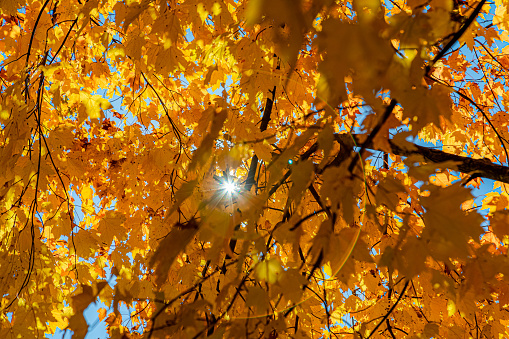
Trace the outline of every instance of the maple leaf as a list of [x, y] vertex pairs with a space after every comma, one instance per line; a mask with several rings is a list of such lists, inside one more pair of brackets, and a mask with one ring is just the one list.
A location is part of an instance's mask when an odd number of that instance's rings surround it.
[[[6, 337], [41, 338], [69, 328], [78, 337], [89, 335], [89, 323], [105, 321], [109, 337], [271, 337], [393, 337], [422, 333], [426, 337], [509, 337], [508, 236], [509, 187], [507, 113], [509, 75], [507, 6], [500, 0], [495, 0], [495, 11], [485, 0], [379, 1], [286, 0], [114, 1], [0, 1], [0, 332]], [[124, 316], [123, 306], [129, 308], [129, 320]], [[101, 310], [92, 312], [92, 302]]]
[[403, 106], [405, 115], [412, 117], [417, 116], [416, 128], [419, 129], [425, 126], [429, 123], [433, 123], [435, 126], [440, 127], [443, 120], [449, 120], [452, 113], [451, 108], [451, 100], [447, 89], [441, 86], [434, 86], [430, 90], [420, 87], [408, 93], [408, 97], [404, 97], [400, 99]]
[[183, 251], [187, 244], [191, 241], [198, 230], [199, 224], [193, 219], [185, 224], [176, 224], [167, 236], [161, 240], [157, 249], [151, 258], [149, 263], [150, 267], [155, 268], [156, 284], [157, 286], [161, 286], [165, 281], [172, 265], [178, 254]]
[[282, 271], [282, 268], [280, 264], [277, 259], [272, 258], [272, 259], [265, 260], [257, 264], [255, 271], [255, 275], [259, 280], [269, 282], [267, 283], [273, 284], [277, 282]]
[[436, 186], [431, 186], [426, 187], [430, 192], [429, 197], [422, 198], [422, 204], [426, 211], [423, 217], [426, 226], [421, 236], [432, 244], [438, 258], [445, 259], [452, 256], [466, 257], [469, 253], [467, 245], [470, 239], [478, 240], [483, 231], [480, 226], [481, 222], [480, 216], [474, 213], [466, 214], [460, 208], [461, 204], [471, 196], [469, 190], [463, 187], [458, 183], [445, 188], [439, 188]]
[[128, 230], [124, 227], [120, 226], [127, 220], [123, 213], [118, 212], [114, 211], [106, 211], [104, 216], [99, 223], [97, 230], [101, 233], [101, 237], [106, 244], [111, 244], [114, 237], [121, 241], [127, 239], [128, 235]]
[[81, 91], [79, 97], [79, 99], [82, 105], [81, 106], [89, 117], [93, 119], [97, 119], [101, 118], [101, 114], [102, 110], [112, 108], [112, 105], [106, 99], [99, 95], [91, 95], [88, 93]]

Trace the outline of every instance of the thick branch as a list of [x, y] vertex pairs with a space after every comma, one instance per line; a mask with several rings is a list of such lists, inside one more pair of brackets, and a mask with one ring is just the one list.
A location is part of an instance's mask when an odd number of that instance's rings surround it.
[[[274, 86], [273, 90], [268, 92], [272, 93], [272, 98], [267, 97], [266, 102], [261, 122], [260, 128], [261, 132], [265, 131], [267, 128], [269, 123], [276, 91], [276, 86]], [[259, 159], [255, 153], [252, 157], [250, 166], [244, 188], [246, 191], [250, 191], [253, 185], [255, 185], [255, 190], [257, 186], [257, 182], [255, 178], [258, 163]], [[229, 241], [229, 246], [232, 253], [235, 253], [235, 249], [237, 241], [237, 239], [233, 238]], [[235, 230], [238, 230], [240, 228], [240, 224], [235, 226]], [[231, 257], [227, 254], [226, 257], [228, 259]]]
[[[272, 94], [272, 98], [267, 98], [266, 103], [261, 122], [260, 129], [262, 132], [266, 130], [270, 121], [270, 118], [275, 97], [276, 88], [275, 85], [272, 91], [270, 91]], [[257, 168], [258, 160], [256, 153], [252, 158], [247, 178], [245, 184], [245, 190], [250, 191], [252, 186], [256, 183], [255, 176]]]
[[[463, 173], [507, 183], [509, 184], [509, 167], [504, 166], [493, 163], [487, 159], [476, 159], [452, 154], [439, 150], [420, 146], [410, 142], [406, 142], [402, 145], [396, 145], [392, 140], [388, 140], [391, 147], [391, 153], [402, 156], [421, 155], [427, 161], [434, 163], [440, 163], [448, 161], [453, 161], [457, 163], [457, 170]], [[336, 134], [334, 139], [350, 148], [354, 146], [353, 138], [358, 145], [361, 140], [361, 135]], [[367, 148], [379, 151], [384, 151], [375, 148], [371, 145], [366, 145]]]

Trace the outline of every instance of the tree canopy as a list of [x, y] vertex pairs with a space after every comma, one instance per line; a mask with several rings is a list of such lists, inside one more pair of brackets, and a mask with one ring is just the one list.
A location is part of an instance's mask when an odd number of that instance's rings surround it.
[[[40, 338], [61, 329], [81, 339], [90, 330], [83, 313], [92, 302], [102, 305], [97, 315], [113, 338], [301, 338], [338, 337], [365, 338], [490, 338], [509, 337], [509, 220], [508, 113], [509, 47], [507, 3], [499, 0], [342, 0], [122, 0], [0, 0], [0, 332], [3, 338]], [[131, 308], [130, 316], [121, 315], [122, 304]]]

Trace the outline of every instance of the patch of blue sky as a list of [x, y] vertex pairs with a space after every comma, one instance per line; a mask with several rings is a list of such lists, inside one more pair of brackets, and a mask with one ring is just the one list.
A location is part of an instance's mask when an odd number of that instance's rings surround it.
[[206, 89], [209, 94], [223, 95], [222, 94], [223, 91], [227, 92], [230, 90], [231, 86], [233, 83], [232, 76], [230, 75], [228, 75], [225, 82], [220, 84], [218, 88], [214, 90], [214, 89], [210, 87]]
[[[115, 122], [115, 126], [123, 130], [125, 127], [133, 125], [139, 122], [139, 120], [136, 116], [132, 114], [131, 110], [127, 110], [123, 103], [123, 97], [118, 95], [114, 92], [109, 98], [107, 95], [108, 89], [98, 88], [100, 89], [90, 94], [99, 94], [105, 98], [109, 101], [113, 108], [110, 112], [105, 111], [105, 116], [111, 121]], [[120, 118], [116, 117], [112, 112], [118, 112], [123, 116]], [[144, 133], [148, 134], [151, 132], [148, 128]]]
[[[108, 337], [107, 332], [107, 325], [105, 319], [101, 320], [99, 319], [98, 314], [99, 310], [105, 306], [98, 298], [95, 302], [90, 304], [84, 312], [84, 316], [88, 326], [88, 332], [84, 339], [100, 338]], [[109, 311], [113, 311], [111, 307]], [[101, 335], [100, 337], [97, 335]]]
[[[100, 320], [99, 321], [98, 312], [101, 308], [105, 308], [107, 310], [107, 314], [113, 312], [113, 306], [108, 307], [98, 299], [89, 305], [85, 310], [83, 314], [88, 326], [88, 331], [84, 339], [109, 338], [107, 328], [106, 319]], [[64, 330], [57, 328], [53, 335], [47, 334], [44, 338], [59, 339], [70, 339], [73, 335], [73, 331], [69, 330]], [[128, 308], [123, 302], [119, 306], [119, 312], [123, 319], [128, 319], [130, 322], [130, 316], [134, 309], [132, 308]], [[123, 324], [125, 324], [126, 320], [123, 320]]]
[[192, 42], [195, 39], [192, 31], [190, 28], [186, 28], [185, 33], [185, 38], [188, 42]]
[[215, 26], [212, 15], [210, 14], [209, 14], [206, 19], [205, 22], [206, 23], [211, 26], [213, 27]]

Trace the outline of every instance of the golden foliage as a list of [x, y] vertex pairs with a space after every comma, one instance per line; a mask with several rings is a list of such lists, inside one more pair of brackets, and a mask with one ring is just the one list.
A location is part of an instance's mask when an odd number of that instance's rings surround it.
[[[112, 338], [221, 338], [403, 337], [422, 338], [509, 337], [509, 237], [508, 98], [507, 4], [501, 1], [421, 0], [298, 0], [134, 0], [116, 1], [0, 0], [0, 332], [3, 338], [35, 338], [66, 329], [81, 339], [91, 330], [84, 317], [91, 303], [99, 304], [98, 316]], [[128, 320], [119, 310], [123, 304], [132, 312]], [[484, 197], [475, 198], [471, 188], [482, 188]]]

